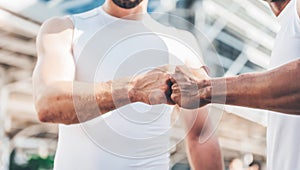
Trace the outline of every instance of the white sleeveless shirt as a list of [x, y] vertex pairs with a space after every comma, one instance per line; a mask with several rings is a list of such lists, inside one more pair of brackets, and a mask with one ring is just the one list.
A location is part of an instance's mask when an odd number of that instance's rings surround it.
[[[267, 130], [267, 166], [269, 170], [300, 170], [300, 136], [299, 132], [300, 126], [300, 116], [296, 116], [292, 115], [282, 114], [274, 112], [270, 112], [269, 114]], [[272, 69], [292, 61], [295, 60], [300, 59], [300, 20], [297, 11], [296, 6], [297, 0], [291, 0], [285, 8], [278, 17], [279, 22], [281, 26], [281, 30], [278, 33], [276, 38], [275, 45], [273, 49], [270, 64], [270, 69]]]
[[[152, 106], [141, 103], [133, 103], [107, 113], [87, 122], [75, 125], [59, 125], [59, 137], [54, 166], [54, 170], [104, 170], [108, 169], [117, 170], [145, 169], [162, 170], [169, 169], [169, 141], [170, 117], [173, 107], [166, 105], [158, 105]], [[195, 53], [187, 47], [167, 36], [160, 36], [165, 33], [178, 34], [178, 30], [165, 27], [157, 23], [147, 15], [141, 20], [130, 20], [120, 19], [109, 15], [100, 7], [85, 13], [74, 15], [70, 17], [74, 25], [73, 46], [73, 53], [76, 66], [76, 80], [86, 82], [105, 82], [111, 80], [138, 74], [142, 71], [167, 64], [178, 64], [193, 63], [189, 66], [200, 67], [201, 63]], [[157, 29], [162, 30], [162, 34], [153, 33], [152, 29]], [[141, 22], [151, 23], [151, 27], [145, 26]]]

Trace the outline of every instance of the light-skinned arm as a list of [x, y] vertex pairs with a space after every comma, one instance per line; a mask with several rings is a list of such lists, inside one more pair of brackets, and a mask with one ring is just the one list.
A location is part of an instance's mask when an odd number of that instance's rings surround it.
[[33, 77], [34, 95], [35, 105], [39, 118], [42, 122], [46, 122], [68, 124], [75, 124], [89, 120], [122, 106], [135, 102], [142, 102], [150, 104], [154, 104], [167, 103], [166, 94], [169, 89], [168, 83], [169, 79], [167, 72], [167, 67], [162, 67], [154, 70], [143, 75], [140, 75], [134, 78], [127, 78], [105, 82], [95, 83], [90, 83], [75, 81], [75, 65], [72, 52], [73, 24], [69, 18], [65, 17], [63, 18], [53, 18], [45, 22], [42, 26], [37, 38], [37, 47], [38, 59], [34, 70]]
[[[213, 128], [208, 116], [208, 111], [207, 107], [198, 109], [190, 110], [178, 108], [174, 110], [183, 116], [184, 122], [184, 127], [187, 132], [187, 135], [185, 139], [186, 145], [187, 154], [190, 165], [193, 170], [223, 170], [223, 162], [222, 157], [221, 150], [219, 145], [217, 136], [213, 132]], [[189, 67], [198, 68], [202, 67], [204, 63], [201, 57], [202, 54], [195, 36], [188, 32], [182, 32], [184, 42], [189, 42], [190, 48], [194, 50], [199, 57], [193, 58], [186, 57], [185, 66]], [[198, 71], [192, 71], [191, 74], [196, 77], [200, 74]]]
[[185, 139], [186, 143], [186, 147], [188, 158], [192, 170], [223, 170], [223, 162], [222, 155], [217, 137], [210, 121], [208, 109], [209, 106], [191, 111], [195, 113], [191, 113], [190, 114], [191, 110], [180, 109], [184, 112], [179, 114], [185, 114], [185, 127], [189, 130]]

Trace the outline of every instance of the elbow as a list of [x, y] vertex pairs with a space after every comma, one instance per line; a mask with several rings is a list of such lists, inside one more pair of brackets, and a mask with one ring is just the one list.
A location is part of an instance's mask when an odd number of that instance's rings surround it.
[[55, 83], [57, 84], [52, 84], [36, 90], [34, 95], [35, 107], [37, 115], [37, 117], [40, 122], [47, 123], [53, 123], [66, 124], [66, 125], [78, 123], [77, 115], [74, 107], [72, 95], [69, 94], [68, 91], [69, 88], [64, 85], [59, 84], [61, 83]]
[[39, 121], [44, 123], [48, 123], [53, 122], [53, 117], [52, 119], [50, 118], [54, 116], [50, 114], [49, 103], [51, 103], [47, 101], [49, 101], [49, 97], [45, 96], [40, 96], [39, 99], [36, 100], [35, 105], [36, 110]]
[[56, 113], [59, 109], [59, 105], [55, 100], [56, 96], [57, 93], [50, 88], [46, 88], [46, 90], [44, 90], [39, 93], [35, 97], [35, 107], [39, 121], [45, 123], [60, 123], [58, 122], [57, 121], [57, 116], [60, 115]]
[[80, 123], [77, 117], [77, 114], [74, 114], [70, 109], [66, 103], [56, 99], [60, 97], [51, 94], [47, 96], [47, 93], [40, 96], [39, 95], [37, 99], [35, 102], [35, 106], [37, 113], [38, 118], [40, 122], [47, 123], [56, 123], [68, 125]]
[[[76, 118], [73, 120], [69, 120], [67, 119], [65, 120], [58, 116], [57, 115], [55, 112], [56, 111], [52, 111], [46, 108], [45, 109], [41, 109], [37, 111], [38, 113], [38, 118], [41, 123], [49, 123], [58, 124], [71, 125], [79, 123], [79, 122]], [[60, 114], [62, 114], [61, 112]]]
[[50, 121], [48, 114], [48, 112], [44, 110], [39, 110], [38, 113], [38, 118], [40, 122], [45, 123], [52, 123], [54, 122]]
[[34, 104], [37, 115], [37, 117], [39, 121], [44, 123], [48, 123], [52, 122], [53, 118], [51, 121], [50, 118], [54, 116], [50, 113], [51, 107], [52, 104], [53, 106], [53, 102], [51, 102], [54, 92], [50, 90], [53, 88], [47, 86], [46, 88], [36, 90], [34, 94]]

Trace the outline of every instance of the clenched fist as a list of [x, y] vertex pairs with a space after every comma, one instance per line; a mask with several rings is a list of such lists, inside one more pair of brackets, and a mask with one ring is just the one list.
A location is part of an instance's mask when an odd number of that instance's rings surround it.
[[207, 73], [207, 71], [206, 67], [202, 67], [199, 69], [194, 69], [188, 68], [185, 66], [177, 66], [175, 70], [175, 73], [171, 75], [172, 88], [172, 92], [171, 97], [172, 101], [173, 101], [181, 107], [188, 109], [193, 109], [198, 108], [205, 105], [209, 103], [210, 102], [206, 101], [207, 96], [204, 96], [208, 94], [210, 90], [209, 85], [210, 87], [210, 79]]
[[171, 83], [169, 71], [170, 71], [170, 66], [163, 66], [155, 69], [147, 73], [138, 76], [133, 79], [132, 84], [132, 88], [130, 92], [132, 97], [132, 102], [142, 102], [153, 105], [158, 104], [175, 104], [171, 101], [170, 97], [171, 93]]

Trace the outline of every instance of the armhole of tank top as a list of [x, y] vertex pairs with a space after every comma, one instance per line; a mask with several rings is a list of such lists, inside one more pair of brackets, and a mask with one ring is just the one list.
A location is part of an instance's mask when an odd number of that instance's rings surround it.
[[75, 55], [75, 51], [74, 50], [77, 39], [76, 38], [76, 31], [77, 33], [76, 28], [76, 20], [74, 16], [75, 15], [68, 15], [67, 17], [70, 19], [73, 25], [73, 29], [72, 40], [72, 45], [71, 43], [72, 49], [72, 53], [74, 61], [75, 63], [77, 60], [77, 59]]

